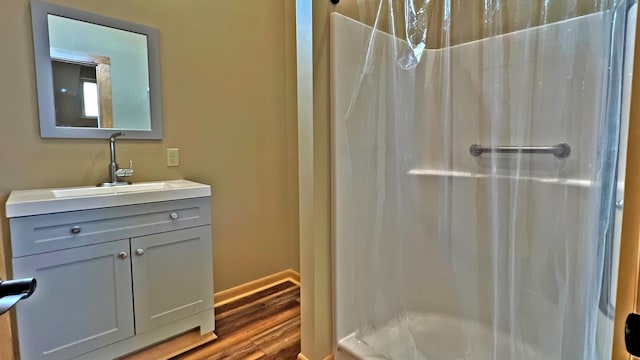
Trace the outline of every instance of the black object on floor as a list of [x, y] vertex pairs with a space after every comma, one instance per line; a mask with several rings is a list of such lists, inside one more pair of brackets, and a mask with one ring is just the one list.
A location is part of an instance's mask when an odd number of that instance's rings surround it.
[[13, 307], [18, 302], [31, 296], [35, 290], [37, 283], [35, 278], [27, 278], [23, 279], [4, 281], [0, 281], [0, 315], [1, 315]]

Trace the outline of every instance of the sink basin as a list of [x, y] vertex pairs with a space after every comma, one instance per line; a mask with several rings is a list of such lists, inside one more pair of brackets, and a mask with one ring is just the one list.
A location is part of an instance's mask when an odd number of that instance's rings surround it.
[[158, 190], [172, 187], [168, 182], [151, 182], [149, 183], [140, 183], [127, 185], [108, 187], [86, 187], [62, 189], [53, 189], [51, 191], [56, 198], [76, 197], [83, 196], [95, 196], [102, 195], [123, 194], [141, 191]]
[[6, 203], [6, 216], [9, 218], [72, 211], [139, 204], [211, 196], [210, 186], [186, 180], [169, 180], [165, 181], [138, 183], [129, 185], [106, 187], [85, 186], [81, 187], [50, 189], [42, 189], [13, 191]]

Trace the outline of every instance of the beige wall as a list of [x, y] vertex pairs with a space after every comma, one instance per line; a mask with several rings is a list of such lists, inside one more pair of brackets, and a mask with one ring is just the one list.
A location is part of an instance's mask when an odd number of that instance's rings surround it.
[[[211, 184], [213, 193], [213, 251], [215, 290], [219, 291], [285, 269], [299, 267], [295, 63], [294, 2], [290, 0], [269, 1], [257, 0], [191, 0], [187, 2], [171, 0], [113, 0], [109, 1], [49, 0], [57, 3], [156, 27], [160, 33], [161, 73], [165, 137], [163, 141], [118, 140], [118, 159], [125, 165], [129, 159], [134, 161], [134, 182], [184, 178]], [[2, 1], [0, 13], [0, 127], [0, 203], [2, 207], [10, 191], [20, 189], [92, 185], [106, 180], [109, 158], [107, 140], [40, 139], [39, 132], [29, 0]], [[165, 150], [168, 146], [180, 148], [181, 167], [166, 168]], [[5, 353], [7, 338], [3, 329], [9, 317], [0, 317], [0, 360]], [[8, 224], [2, 215], [3, 256], [9, 251]], [[3, 257], [0, 261], [0, 277], [7, 276], [1, 262], [10, 260]]]

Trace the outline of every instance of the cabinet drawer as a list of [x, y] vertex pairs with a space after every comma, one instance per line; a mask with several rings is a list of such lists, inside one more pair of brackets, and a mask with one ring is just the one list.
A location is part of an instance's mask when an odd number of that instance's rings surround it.
[[115, 240], [211, 224], [210, 197], [199, 198], [116, 207], [15, 218], [10, 219], [10, 229], [11, 233], [13, 258]]

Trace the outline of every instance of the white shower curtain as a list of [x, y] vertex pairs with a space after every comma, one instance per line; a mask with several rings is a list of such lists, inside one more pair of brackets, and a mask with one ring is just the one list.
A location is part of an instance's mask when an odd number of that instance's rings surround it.
[[595, 359], [603, 273], [605, 269], [605, 247], [612, 225], [619, 141], [624, 25], [627, 1], [574, 0], [359, 0], [356, 20], [334, 14], [332, 38], [335, 245], [338, 340], [348, 333], [389, 359]]

